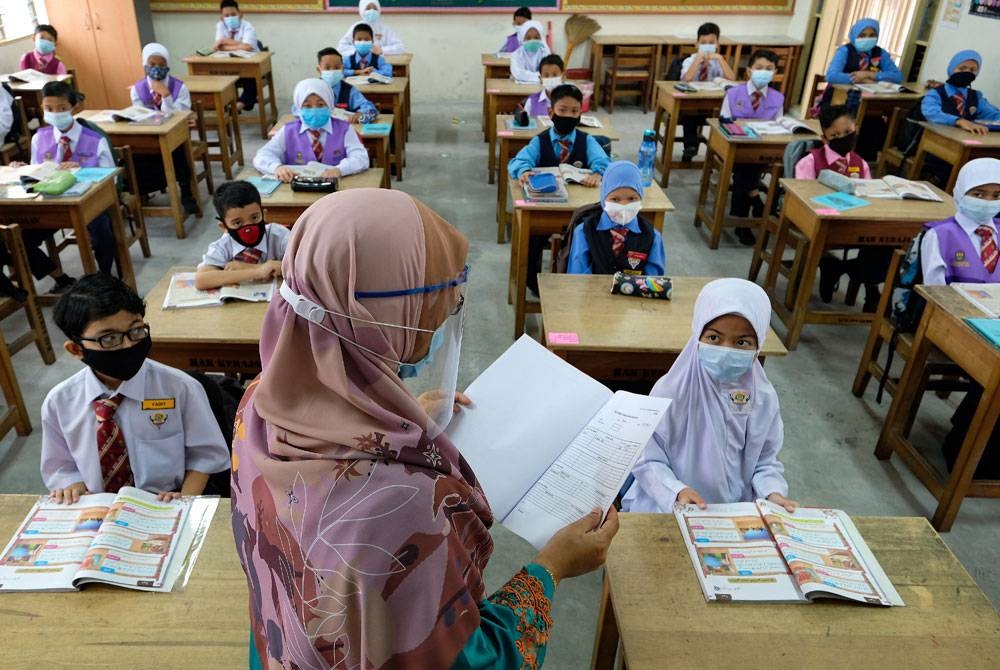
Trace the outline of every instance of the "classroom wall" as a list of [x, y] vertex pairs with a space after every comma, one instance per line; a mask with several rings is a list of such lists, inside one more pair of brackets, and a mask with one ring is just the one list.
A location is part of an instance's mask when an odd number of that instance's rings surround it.
[[920, 80], [932, 79], [943, 80], [947, 77], [946, 67], [952, 56], [958, 51], [970, 48], [979, 51], [983, 57], [983, 68], [973, 87], [982, 90], [995, 104], [1000, 98], [1000, 20], [974, 16], [967, 13], [969, 4], [966, 0], [957, 30], [940, 26], [941, 18], [948, 3], [942, 2], [936, 18], [929, 46], [921, 71]]
[[[481, 53], [495, 51], [512, 30], [510, 14], [385, 14], [386, 21], [401, 37], [409, 50], [415, 54], [412, 68], [414, 101], [446, 100], [479, 101], [482, 95]], [[354, 14], [248, 14], [262, 41], [274, 52], [274, 66], [279, 98], [286, 102], [296, 81], [315, 72], [315, 51], [324, 46], [334, 46], [358, 15]], [[802, 39], [812, 0], [798, 0], [793, 15], [665, 15], [649, 14], [593, 15], [601, 24], [603, 33], [664, 34], [692, 35], [700, 23], [711, 20], [720, 24], [723, 34], [756, 35], [785, 35]], [[175, 58], [211, 45], [216, 17], [205, 13], [155, 13], [153, 17], [157, 40], [168, 46]], [[564, 54], [566, 46], [563, 26], [568, 14], [535, 14], [545, 24], [551, 20], [554, 35], [553, 46], [557, 53]], [[589, 47], [583, 46], [574, 51], [570, 67], [578, 67], [589, 61]]]
[[30, 35], [23, 38], [0, 43], [0, 72], [13, 72], [18, 70], [20, 56], [33, 48], [33, 36]]

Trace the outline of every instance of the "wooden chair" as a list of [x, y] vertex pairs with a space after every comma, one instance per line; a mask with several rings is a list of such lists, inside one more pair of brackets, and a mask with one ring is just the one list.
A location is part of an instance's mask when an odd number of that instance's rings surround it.
[[196, 178], [198, 182], [205, 180], [209, 194], [214, 194], [214, 184], [209, 153], [210, 144], [208, 139], [203, 105], [199, 101], [195, 101], [192, 107], [195, 117], [194, 127], [197, 134], [197, 139], [192, 138], [191, 145], [193, 158], [196, 164], [201, 161], [203, 169], [199, 173], [196, 168]]
[[31, 132], [28, 125], [28, 119], [22, 96], [15, 96], [13, 100], [12, 110], [15, 127], [20, 127], [21, 131], [15, 142], [7, 143], [0, 146], [0, 163], [7, 164], [16, 160], [27, 161], [30, 157]]
[[815, 118], [815, 111], [817, 108], [818, 102], [821, 98], [827, 87], [825, 75], [819, 74], [815, 74], [810, 88], [804, 115], [805, 118]]
[[910, 110], [902, 107], [895, 107], [890, 117], [889, 126], [882, 149], [879, 155], [879, 159], [876, 170], [876, 175], [880, 178], [890, 173], [897, 175], [908, 174], [909, 170], [912, 165], [912, 158], [905, 157], [902, 151], [896, 145], [896, 139], [902, 123], [907, 123], [906, 117]]
[[606, 72], [603, 86], [604, 104], [612, 114], [614, 110], [615, 99], [623, 95], [640, 95], [641, 105], [644, 113], [648, 112], [655, 68], [656, 49], [655, 45], [643, 46], [618, 46], [614, 48], [612, 65]]

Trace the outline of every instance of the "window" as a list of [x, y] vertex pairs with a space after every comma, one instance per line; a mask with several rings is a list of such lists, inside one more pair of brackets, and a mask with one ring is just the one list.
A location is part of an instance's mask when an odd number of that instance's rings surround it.
[[843, 42], [848, 41], [848, 36], [851, 26], [860, 19], [868, 17], [878, 20], [880, 24], [880, 33], [878, 37], [878, 44], [892, 55], [894, 59], [899, 60], [905, 48], [915, 9], [918, 3], [912, 2], [899, 2], [895, 0], [855, 0], [842, 16], [841, 35]]
[[41, 0], [3, 0], [0, 4], [0, 41], [14, 40], [32, 35], [36, 26], [43, 22], [39, 16]]

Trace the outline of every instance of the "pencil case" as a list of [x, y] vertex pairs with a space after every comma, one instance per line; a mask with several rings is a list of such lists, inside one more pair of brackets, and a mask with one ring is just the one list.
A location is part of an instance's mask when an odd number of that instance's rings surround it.
[[338, 179], [329, 179], [318, 177], [307, 177], [295, 176], [291, 182], [291, 190], [297, 192], [312, 192], [329, 193], [337, 191], [338, 183]]
[[632, 275], [619, 271], [613, 275], [611, 293], [629, 296], [669, 300], [672, 295], [672, 281], [669, 277], [661, 276]]
[[77, 181], [75, 175], [70, 172], [60, 170], [52, 173], [49, 177], [30, 186], [30, 190], [36, 193], [40, 193], [46, 195], [59, 195], [63, 193], [73, 186]]
[[554, 174], [548, 173], [537, 173], [529, 176], [528, 181], [529, 188], [536, 193], [551, 193], [558, 190], [558, 183]]

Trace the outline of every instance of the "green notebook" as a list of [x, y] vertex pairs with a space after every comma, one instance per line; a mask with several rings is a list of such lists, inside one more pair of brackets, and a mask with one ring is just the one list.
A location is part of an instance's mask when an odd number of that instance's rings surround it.
[[1000, 319], [986, 318], [965, 318], [966, 323], [975, 330], [994, 346], [1000, 348]]

